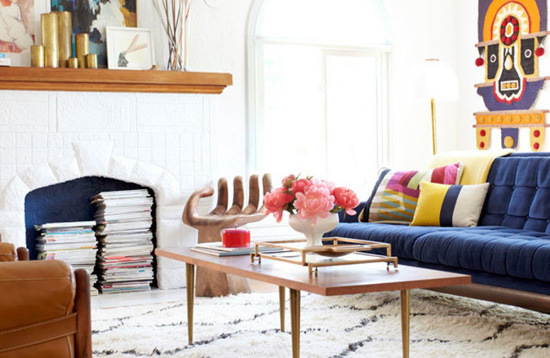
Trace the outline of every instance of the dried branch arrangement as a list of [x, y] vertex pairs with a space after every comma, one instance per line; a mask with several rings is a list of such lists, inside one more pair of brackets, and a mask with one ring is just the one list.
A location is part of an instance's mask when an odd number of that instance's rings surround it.
[[187, 47], [188, 19], [191, 6], [193, 0], [153, 0], [154, 7], [161, 21], [161, 24], [168, 38], [169, 44], [169, 58], [167, 66], [168, 70], [186, 70], [188, 52]]

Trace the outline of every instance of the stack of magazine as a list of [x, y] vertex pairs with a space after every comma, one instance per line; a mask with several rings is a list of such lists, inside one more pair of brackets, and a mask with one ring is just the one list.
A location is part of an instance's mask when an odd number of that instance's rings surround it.
[[96, 205], [95, 219], [96, 223], [96, 235], [98, 243], [98, 250], [96, 268], [99, 277], [98, 286], [101, 293], [113, 293], [149, 290], [154, 276], [152, 264], [153, 260], [152, 253], [154, 249], [153, 238], [151, 227], [153, 222], [151, 213], [153, 200], [146, 189], [130, 190], [102, 192], [91, 198], [91, 203]]
[[74, 269], [83, 268], [87, 270], [90, 274], [90, 286], [92, 295], [97, 295], [98, 290], [93, 287], [97, 280], [97, 276], [93, 273], [96, 260], [97, 246], [96, 238], [93, 228], [95, 221], [82, 221], [78, 222], [67, 222], [49, 223], [35, 226], [36, 230], [40, 231], [40, 236], [37, 240], [36, 247], [38, 254], [37, 259], [54, 260], [52, 259], [62, 260], [73, 266]]

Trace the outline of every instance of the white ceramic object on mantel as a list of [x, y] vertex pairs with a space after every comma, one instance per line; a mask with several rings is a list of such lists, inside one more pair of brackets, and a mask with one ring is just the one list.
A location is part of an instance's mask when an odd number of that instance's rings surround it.
[[332, 230], [339, 224], [339, 218], [338, 214], [331, 214], [326, 218], [317, 217], [316, 223], [312, 223], [312, 219], [301, 220], [297, 215], [290, 215], [289, 220], [289, 224], [291, 228], [305, 235], [306, 239], [306, 243], [305, 247], [318, 246], [322, 245], [322, 240], [323, 234]]

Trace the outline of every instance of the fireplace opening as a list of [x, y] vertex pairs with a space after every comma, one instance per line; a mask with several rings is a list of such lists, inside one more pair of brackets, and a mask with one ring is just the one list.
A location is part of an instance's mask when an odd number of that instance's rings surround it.
[[[29, 250], [30, 258], [34, 260], [37, 258], [36, 240], [40, 233], [35, 230], [35, 225], [42, 225], [48, 223], [83, 221], [93, 221], [97, 206], [90, 204], [90, 198], [101, 192], [111, 191], [145, 189], [153, 199], [151, 232], [153, 233], [153, 247], [157, 248], [156, 237], [156, 220], [155, 216], [156, 208], [154, 191], [150, 188], [134, 183], [127, 182], [111, 178], [92, 176], [88, 176], [33, 190], [25, 196], [25, 219], [26, 243]], [[154, 276], [152, 286], [157, 287], [156, 274], [156, 258], [153, 251], [153, 260], [152, 264]]]

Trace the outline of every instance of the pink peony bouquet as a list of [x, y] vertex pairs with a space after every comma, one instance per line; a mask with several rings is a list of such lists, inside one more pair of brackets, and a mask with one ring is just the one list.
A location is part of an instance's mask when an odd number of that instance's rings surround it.
[[284, 209], [292, 215], [297, 214], [301, 220], [312, 219], [312, 223], [316, 223], [317, 217], [324, 218], [328, 217], [330, 213], [336, 213], [344, 209], [348, 215], [356, 215], [355, 208], [359, 203], [356, 193], [349, 189], [344, 187], [337, 187], [331, 182], [313, 179], [310, 177], [300, 179], [299, 176], [289, 175], [282, 180], [282, 187], [277, 188], [266, 194], [264, 198], [264, 204], [267, 210], [266, 215], [273, 214], [277, 222], [281, 221]]

